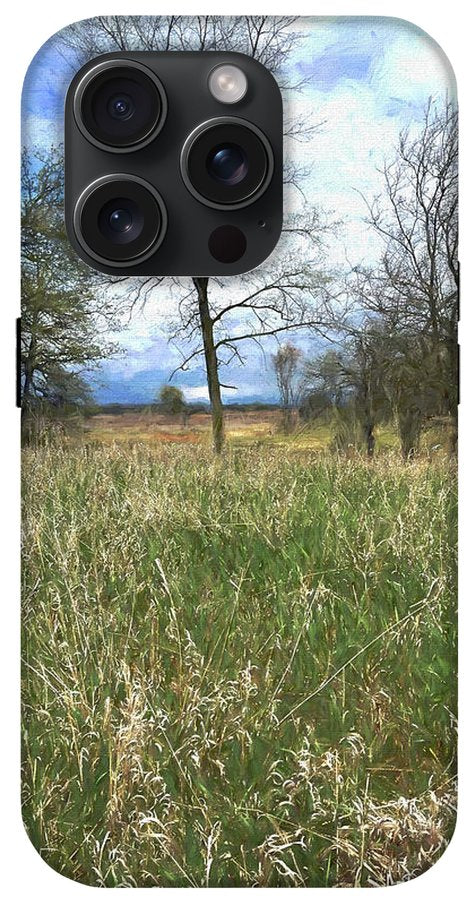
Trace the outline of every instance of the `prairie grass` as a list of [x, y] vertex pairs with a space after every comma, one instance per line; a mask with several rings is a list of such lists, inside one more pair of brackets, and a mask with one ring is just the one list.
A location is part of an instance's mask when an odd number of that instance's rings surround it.
[[64, 875], [95, 886], [358, 886], [391, 884], [419, 875], [439, 857], [452, 833], [455, 811], [456, 478], [448, 459], [403, 464], [390, 450], [373, 461], [340, 460], [316, 451], [287, 452], [285, 447], [233, 447], [216, 463], [204, 445], [90, 445], [25, 450], [23, 556], [23, 811], [28, 834], [46, 862]]

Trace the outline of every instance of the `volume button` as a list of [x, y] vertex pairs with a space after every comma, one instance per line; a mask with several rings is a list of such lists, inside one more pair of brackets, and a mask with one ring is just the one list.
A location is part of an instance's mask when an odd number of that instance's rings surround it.
[[16, 376], [15, 380], [16, 390], [16, 406], [21, 409], [21, 319], [19, 316], [16, 320]]

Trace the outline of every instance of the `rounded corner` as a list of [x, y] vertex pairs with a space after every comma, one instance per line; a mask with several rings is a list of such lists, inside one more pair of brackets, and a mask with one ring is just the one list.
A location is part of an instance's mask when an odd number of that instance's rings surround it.
[[32, 74], [37, 63], [41, 61], [43, 57], [49, 50], [55, 41], [66, 29], [79, 24], [84, 20], [79, 20], [69, 23], [54, 32], [44, 41], [40, 45], [36, 50], [30, 60], [23, 75], [21, 91], [22, 104], [25, 98], [25, 91], [28, 86], [28, 80]]
[[439, 57], [443, 66], [446, 70], [447, 74], [448, 86], [453, 88], [454, 99], [457, 103], [458, 93], [458, 83], [454, 67], [448, 55], [443, 47], [436, 38], [435, 38], [424, 28], [417, 23], [399, 16], [381, 17], [386, 18], [387, 22], [392, 22], [403, 30], [410, 31], [419, 36]]
[[410, 877], [402, 879], [388, 886], [391, 887], [401, 887], [407, 884], [413, 883], [430, 875], [440, 863], [446, 857], [448, 849], [452, 846], [458, 822], [458, 810], [456, 805], [455, 815], [448, 823], [448, 828], [444, 835], [445, 843], [437, 857], [433, 859], [428, 866]]
[[[22, 830], [23, 838], [26, 842], [25, 846], [32, 849], [34, 852], [34, 860], [39, 859], [46, 868], [56, 876], [67, 881], [77, 885], [83, 885], [86, 883], [80, 881], [61, 871], [57, 868], [47, 859], [43, 856], [39, 848], [35, 843], [33, 838], [30, 832], [25, 818], [23, 804], [20, 804], [20, 822], [22, 826]], [[30, 852], [28, 848], [25, 852]], [[89, 886], [93, 887], [95, 886], [90, 884]]]

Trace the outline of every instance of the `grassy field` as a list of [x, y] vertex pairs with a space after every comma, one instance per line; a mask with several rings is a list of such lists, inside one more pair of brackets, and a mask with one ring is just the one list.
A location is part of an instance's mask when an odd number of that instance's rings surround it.
[[455, 743], [456, 477], [447, 458], [403, 464], [390, 449], [373, 460], [340, 460], [297, 441], [278, 446], [269, 424], [258, 447], [235, 435], [223, 460], [214, 461], [202, 440], [107, 440], [104, 420], [85, 443], [24, 451], [24, 504], [23, 669], [24, 681], [24, 819], [32, 841], [46, 861], [64, 875], [98, 886], [304, 886], [388, 884], [413, 877], [435, 862], [452, 834], [455, 812]]

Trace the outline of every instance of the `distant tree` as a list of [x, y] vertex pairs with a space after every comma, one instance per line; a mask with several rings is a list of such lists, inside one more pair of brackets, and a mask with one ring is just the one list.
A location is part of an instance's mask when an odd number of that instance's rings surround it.
[[342, 373], [344, 355], [342, 349], [331, 349], [305, 363], [304, 370], [303, 405], [308, 408], [311, 418], [313, 411], [322, 412], [326, 409], [336, 409], [346, 405], [349, 399], [349, 387]]
[[172, 415], [183, 415], [186, 408], [186, 402], [182, 390], [176, 386], [170, 385], [163, 385], [157, 395], [157, 401], [161, 409], [165, 414]]
[[425, 335], [413, 335], [402, 331], [386, 334], [382, 362], [382, 369], [385, 391], [391, 405], [397, 424], [402, 455], [405, 460], [411, 459], [418, 450], [421, 434], [425, 421], [441, 414], [441, 374], [439, 353]]
[[396, 379], [399, 418], [404, 456], [411, 455], [417, 447], [424, 415], [448, 416], [453, 424], [454, 445], [457, 433], [457, 407], [458, 351], [457, 338], [459, 275], [457, 255], [458, 239], [458, 131], [457, 112], [451, 103], [441, 106], [429, 101], [421, 133], [415, 136], [407, 129], [402, 132], [394, 158], [385, 164], [382, 171], [383, 192], [371, 201], [367, 200], [367, 221], [384, 242], [380, 263], [371, 269], [357, 267], [353, 287], [360, 308], [378, 316], [394, 339], [393, 366], [399, 361], [401, 375]]
[[284, 431], [289, 431], [292, 425], [293, 411], [297, 408], [298, 392], [298, 381], [300, 374], [300, 366], [302, 355], [302, 351], [290, 342], [288, 342], [280, 347], [276, 353], [272, 355], [272, 364], [275, 372], [283, 416]]
[[81, 262], [72, 249], [66, 236], [63, 223], [63, 163], [61, 151], [53, 148], [48, 152], [23, 153], [21, 177], [22, 197], [22, 289], [21, 354], [22, 420], [24, 424], [39, 401], [50, 404], [52, 408], [68, 405], [80, 405], [88, 393], [82, 375], [97, 365], [98, 361], [112, 354], [117, 348], [101, 334], [114, 327], [113, 302], [102, 295], [99, 281], [91, 269]]
[[60, 367], [56, 372], [51, 366], [48, 375], [48, 392], [44, 396], [36, 395], [33, 402], [28, 405], [28, 415], [22, 415], [22, 442], [27, 443], [40, 443], [44, 441], [50, 442], [53, 438], [73, 430], [78, 427], [78, 414], [85, 416], [91, 415], [96, 409], [91, 388], [81, 376]]
[[56, 370], [51, 365], [48, 375], [48, 392], [45, 398], [50, 406], [58, 410], [74, 410], [80, 408], [85, 409], [93, 405], [93, 399], [92, 390], [83, 377], [77, 373], [60, 367]]
[[[415, 337], [388, 329], [383, 319], [373, 319], [362, 322], [342, 335], [337, 347], [308, 363], [305, 368], [305, 384], [304, 403], [309, 415], [316, 409], [322, 413], [324, 409], [333, 411], [333, 423], [343, 435], [348, 423], [352, 443], [363, 441], [368, 456], [372, 457], [375, 446], [375, 427], [381, 423], [394, 420], [397, 426], [403, 459], [410, 459], [418, 449], [423, 423], [439, 409], [440, 387], [438, 364], [424, 336]], [[355, 436], [356, 427], [360, 435]]]
[[[305, 370], [305, 377], [311, 401], [313, 392], [317, 391], [320, 397], [325, 396], [334, 410], [346, 408], [351, 414], [352, 423], [356, 423], [360, 430], [360, 439], [364, 445], [368, 456], [373, 457], [375, 447], [375, 427], [391, 415], [391, 408], [386, 379], [386, 336], [375, 323], [362, 323], [355, 333], [342, 339], [339, 349], [328, 351], [322, 356], [308, 363]], [[342, 417], [336, 416], [335, 420], [340, 426]]]

